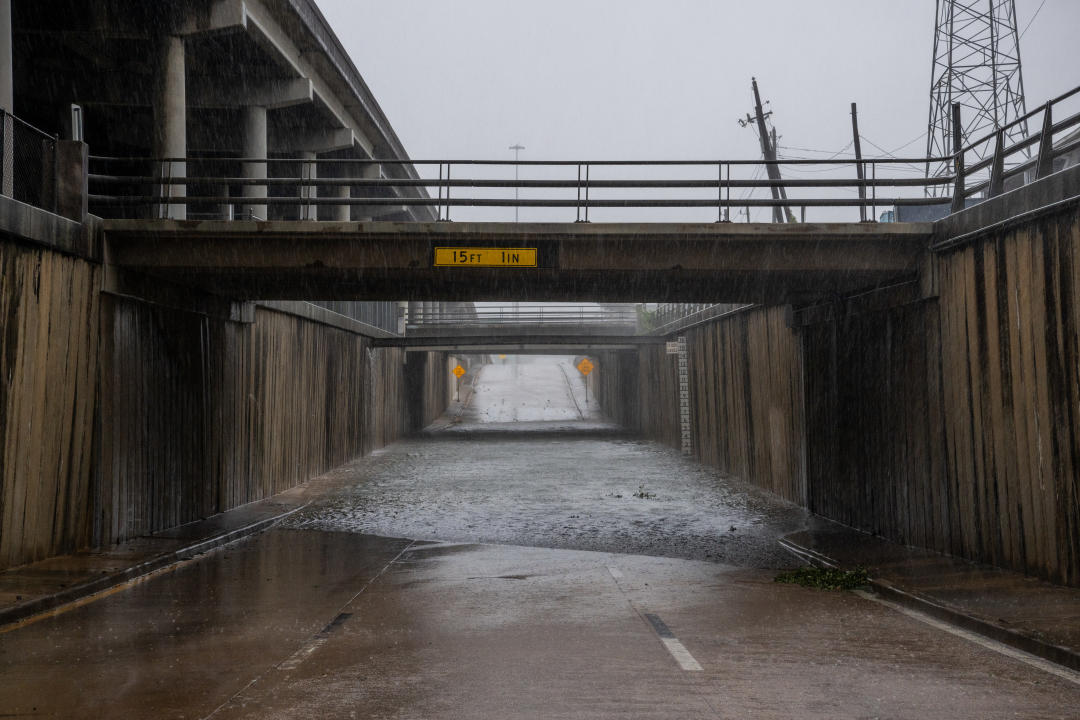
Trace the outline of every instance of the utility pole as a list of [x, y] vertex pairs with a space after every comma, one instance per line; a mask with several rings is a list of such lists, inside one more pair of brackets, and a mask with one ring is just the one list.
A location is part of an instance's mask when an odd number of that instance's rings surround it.
[[518, 223], [519, 211], [518, 203], [519, 193], [519, 189], [516, 184], [518, 182], [519, 174], [519, 168], [518, 163], [519, 155], [519, 151], [525, 149], [525, 146], [519, 144], [515, 144], [508, 147], [515, 152], [515, 223]]
[[[775, 127], [771, 133], [766, 126], [765, 121], [773, 112], [764, 112], [761, 101], [756, 78], [752, 78], [752, 84], [755, 106], [755, 116], [747, 114], [746, 119], [738, 122], [744, 127], [751, 124], [756, 124], [762, 151], [766, 164], [766, 171], [771, 181], [777, 183], [782, 180], [779, 168], [775, 163], [777, 159], [775, 149]], [[773, 223], [794, 222], [794, 218], [787, 207], [773, 206]], [[772, 184], [771, 189], [774, 200], [787, 200], [786, 190], [780, 184]]]
[[[857, 176], [859, 181], [859, 195], [861, 202], [866, 200], [865, 171], [862, 162], [860, 135], [858, 130], [857, 109], [857, 103], [851, 102], [851, 111], [854, 151], [855, 152]], [[859, 208], [860, 216], [860, 222], [866, 222], [866, 206], [861, 204]]]

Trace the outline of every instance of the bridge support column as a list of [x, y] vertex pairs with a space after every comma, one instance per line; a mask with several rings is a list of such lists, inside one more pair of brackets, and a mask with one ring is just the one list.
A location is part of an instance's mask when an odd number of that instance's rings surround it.
[[[221, 219], [226, 220], [234, 220], [234, 207], [232, 203], [227, 202], [218, 206], [218, 212]], [[228, 184], [218, 185], [215, 194], [225, 198], [229, 197], [230, 189]]]
[[[379, 179], [382, 175], [381, 171], [382, 165], [377, 163], [363, 165], [362, 176], [365, 179]], [[370, 221], [374, 219], [372, 215], [369, 214], [357, 217], [357, 221], [363, 222]], [[378, 196], [380, 192], [373, 189], [369, 189], [365, 191], [368, 197]]]
[[[243, 135], [242, 152], [245, 157], [259, 162], [243, 162], [242, 177], [250, 179], [264, 179], [268, 177], [266, 160], [267, 156], [267, 108], [262, 106], [248, 106], [243, 109]], [[245, 218], [268, 220], [267, 212], [268, 206], [264, 204], [251, 204], [245, 203], [242, 212]], [[244, 185], [242, 194], [246, 198], [258, 199], [267, 197], [267, 185]]]
[[[341, 222], [347, 222], [351, 220], [351, 206], [347, 204], [331, 205], [333, 213], [331, 219]], [[347, 199], [351, 198], [351, 188], [348, 186], [338, 186], [333, 189], [333, 197]]]
[[13, 192], [13, 146], [12, 137], [14, 126], [13, 120], [9, 115], [13, 110], [13, 67], [11, 21], [11, 0], [0, 0], [0, 107], [4, 112], [2, 119], [3, 126], [0, 130], [2, 137], [0, 148], [2, 155], [2, 184], [0, 194], [11, 196]]
[[[174, 36], [164, 36], [160, 50], [157, 88], [154, 111], [154, 153], [157, 158], [185, 158], [187, 153], [186, 140], [186, 108], [185, 50], [183, 38]], [[186, 177], [186, 163], [169, 161], [159, 163], [158, 174], [166, 181]], [[186, 204], [171, 204], [163, 200], [158, 213], [160, 217], [172, 219], [186, 219]], [[186, 193], [186, 184], [164, 181], [159, 188], [159, 195], [163, 198], [185, 197]]]
[[[306, 161], [301, 163], [300, 176], [303, 180], [317, 180], [318, 174], [315, 152], [303, 151], [298, 154]], [[299, 220], [318, 220], [318, 205], [312, 204], [310, 205], [301, 205], [299, 209]], [[313, 185], [301, 185], [299, 189], [301, 199], [314, 199], [317, 195], [317, 187]]]

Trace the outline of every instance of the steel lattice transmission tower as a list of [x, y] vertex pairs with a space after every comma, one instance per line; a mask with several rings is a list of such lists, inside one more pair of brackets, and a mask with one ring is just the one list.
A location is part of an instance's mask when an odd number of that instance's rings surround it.
[[[961, 105], [962, 137], [965, 143], [982, 137], [1026, 114], [1015, 6], [1015, 0], [937, 0], [927, 143], [927, 158], [953, 154], [951, 105], [956, 102]], [[951, 174], [951, 166], [946, 163], [928, 163], [926, 167], [927, 178]], [[1017, 140], [1027, 135], [1026, 120], [1006, 131], [1004, 141]], [[975, 150], [978, 160], [993, 152], [994, 143], [987, 143]], [[948, 193], [948, 188], [940, 186], [929, 193]]]

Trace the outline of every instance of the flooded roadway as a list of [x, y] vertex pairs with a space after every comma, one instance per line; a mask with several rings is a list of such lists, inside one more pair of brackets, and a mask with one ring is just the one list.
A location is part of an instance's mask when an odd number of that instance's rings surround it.
[[341, 487], [336, 494], [289, 520], [289, 527], [461, 542], [496, 543], [710, 560], [748, 567], [776, 568], [797, 566], [796, 560], [776, 543], [777, 537], [808, 526], [814, 518], [800, 508], [701, 465], [662, 445], [611, 436], [614, 427], [604, 423], [593, 398], [587, 401], [581, 376], [568, 360], [542, 357], [517, 363], [485, 366], [475, 382], [475, 393], [466, 407], [451, 409], [452, 424], [424, 439], [407, 441], [330, 474]]
[[[772, 583], [773, 568], [792, 564], [775, 546], [776, 536], [813, 521], [798, 509], [730, 481], [656, 445], [603, 435], [611, 430], [582, 403], [584, 388], [553, 361], [485, 369], [467, 408], [458, 408], [435, 438], [405, 442], [325, 477], [313, 504], [277, 528], [179, 566], [173, 572], [76, 609], [0, 635], [0, 717], [258, 718], [744, 718], [832, 717], [949, 718], [1074, 717], [1080, 694], [1076, 676], [1048, 673], [850, 593], [831, 593]], [[514, 419], [528, 424], [528, 436], [507, 434]]]

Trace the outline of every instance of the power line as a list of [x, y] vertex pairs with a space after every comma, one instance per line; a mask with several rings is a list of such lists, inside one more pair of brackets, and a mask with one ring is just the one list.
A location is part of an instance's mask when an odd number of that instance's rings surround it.
[[[894, 159], [899, 159], [893, 154], [867, 138], [860, 133], [860, 138], [883, 153], [888, 157]], [[917, 169], [921, 172], [924, 171], [911, 163], [903, 163], [902, 166], [906, 166]]]
[[1018, 39], [1023, 37], [1034, 21], [1045, 4], [1046, 0], [1043, 0], [1033, 15], [1019, 35]]
[[[810, 152], [829, 155], [823, 160], [830, 160], [835, 158], [847, 151], [853, 145], [853, 140], [842, 148], [834, 152], [792, 146], [777, 146], [785, 149], [806, 152]], [[814, 159], [812, 158], [796, 158], [790, 157], [787, 159]]]
[[895, 153], [906, 148], [912, 144], [926, 137], [927, 133], [928, 132], [924, 131], [914, 138], [906, 143], [893, 149], [890, 153]]

